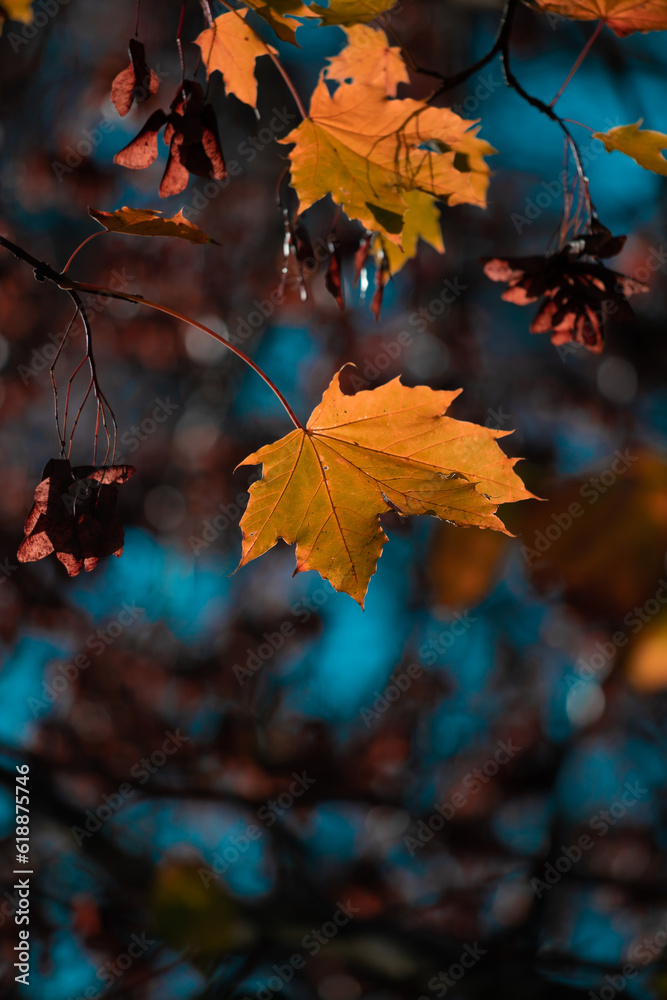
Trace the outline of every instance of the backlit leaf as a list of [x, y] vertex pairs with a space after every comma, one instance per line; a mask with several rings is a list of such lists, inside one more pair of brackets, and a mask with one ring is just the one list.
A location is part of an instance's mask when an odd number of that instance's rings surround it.
[[579, 20], [603, 20], [620, 38], [637, 31], [644, 32], [667, 29], [667, 0], [534, 0], [535, 4], [543, 11], [557, 14], [567, 18]]
[[134, 37], [129, 42], [130, 64], [116, 76], [112, 84], [110, 99], [120, 116], [124, 116], [128, 114], [133, 103], [142, 103], [157, 93], [159, 86], [159, 80], [157, 74], [147, 65], [144, 45]]
[[181, 210], [171, 218], [164, 218], [160, 211], [124, 207], [113, 212], [106, 212], [89, 208], [89, 214], [108, 231], [138, 236], [153, 237], [157, 236], [183, 239], [196, 244], [219, 244], [196, 226], [185, 218]]
[[378, 388], [350, 396], [342, 394], [337, 373], [304, 429], [298, 429], [247, 457], [241, 465], [263, 464], [263, 478], [250, 487], [250, 501], [240, 524], [243, 532], [242, 566], [270, 550], [280, 538], [296, 546], [297, 571], [316, 570], [338, 590], [349, 594], [363, 606], [368, 585], [387, 538], [379, 522], [379, 515], [393, 511], [406, 515], [430, 514], [460, 525], [506, 530], [495, 513], [499, 504], [532, 497], [512, 468], [518, 460], [506, 457], [496, 440], [508, 433], [449, 418], [444, 413], [460, 391], [436, 391], [424, 386], [408, 388], [398, 378]]
[[350, 218], [358, 219], [368, 230], [380, 232], [397, 245], [401, 246], [405, 212], [409, 205], [406, 196], [410, 191], [420, 191], [433, 200], [442, 200], [451, 204], [468, 203], [484, 206], [490, 170], [482, 157], [495, 151], [490, 145], [476, 136], [477, 130], [451, 110], [430, 107], [416, 99], [388, 99], [380, 87], [342, 83], [332, 96], [322, 75], [312, 98], [309, 117], [280, 142], [296, 144], [291, 154], [293, 183], [300, 198], [302, 212], [330, 192], [334, 201], [343, 207]]
[[325, 71], [325, 77], [342, 82], [353, 80], [360, 84], [380, 87], [387, 96], [395, 97], [398, 83], [409, 83], [409, 75], [399, 48], [390, 46], [385, 32], [365, 25], [357, 25], [343, 29], [348, 39], [348, 45], [337, 55], [329, 59], [329, 64]]
[[614, 127], [605, 133], [594, 133], [594, 137], [600, 140], [604, 143], [607, 152], [618, 151], [634, 159], [640, 166], [657, 174], [667, 175], [667, 161], [662, 151], [667, 149], [667, 134], [647, 129], [640, 129], [642, 118], [637, 123]]
[[420, 239], [434, 247], [440, 253], [445, 252], [440, 223], [440, 212], [436, 203], [429, 195], [421, 191], [410, 191], [405, 196], [407, 207], [405, 214], [400, 247], [386, 239], [379, 237], [374, 237], [374, 250], [380, 242], [388, 262], [390, 275], [397, 273], [408, 260], [415, 257]]
[[257, 84], [254, 72], [256, 59], [276, 50], [262, 41], [259, 37], [245, 22], [247, 10], [220, 14], [215, 20], [214, 27], [205, 29], [195, 40], [201, 51], [203, 61], [209, 77], [216, 70], [222, 74], [227, 94], [235, 94], [238, 99], [255, 108], [257, 101]]

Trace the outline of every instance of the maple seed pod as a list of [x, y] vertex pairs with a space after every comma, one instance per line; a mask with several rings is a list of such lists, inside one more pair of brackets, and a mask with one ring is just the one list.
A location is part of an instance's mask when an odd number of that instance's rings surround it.
[[119, 115], [124, 116], [128, 114], [133, 103], [141, 103], [158, 92], [159, 80], [156, 73], [147, 66], [144, 45], [135, 38], [131, 38], [129, 45], [130, 63], [127, 68], [119, 73], [113, 81], [111, 91], [111, 100]]
[[41, 481], [35, 491], [35, 500], [25, 524], [25, 537], [17, 553], [18, 562], [36, 561], [54, 552], [70, 576], [75, 576], [84, 568], [88, 572], [95, 568], [102, 557], [110, 555], [120, 556], [123, 550], [124, 532], [116, 511], [117, 485], [125, 482], [136, 472], [132, 466], [84, 466], [72, 468], [69, 461], [64, 459], [52, 460], [45, 466]]
[[491, 280], [509, 283], [501, 298], [519, 305], [524, 305], [543, 299], [530, 328], [532, 334], [551, 332], [551, 341], [556, 347], [571, 341], [580, 343], [593, 353], [600, 353], [603, 348], [603, 330], [605, 319], [611, 316], [620, 321], [631, 321], [634, 315], [627, 301], [631, 295], [650, 290], [646, 284], [606, 268], [599, 260], [618, 254], [625, 244], [626, 236], [615, 236], [595, 218], [588, 231], [575, 236], [556, 253], [540, 256], [509, 258], [481, 258], [485, 273]]

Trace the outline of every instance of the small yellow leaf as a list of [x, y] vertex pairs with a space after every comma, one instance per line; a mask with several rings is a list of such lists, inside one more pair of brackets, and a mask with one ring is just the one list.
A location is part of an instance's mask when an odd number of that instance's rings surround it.
[[89, 208], [89, 214], [108, 231], [137, 236], [180, 238], [196, 244], [212, 244], [220, 245], [217, 241], [208, 236], [195, 225], [187, 220], [181, 211], [171, 218], [165, 219], [160, 211], [141, 209], [133, 209], [125, 207], [113, 212], [106, 212]]
[[396, 96], [397, 87], [400, 82], [408, 83], [410, 78], [399, 47], [390, 47], [384, 31], [363, 25], [356, 25], [351, 27], [342, 29], [348, 37], [348, 45], [337, 55], [329, 59], [329, 64], [325, 71], [325, 77], [342, 82], [353, 80], [358, 83], [380, 87], [387, 96]]
[[310, 5], [310, 10], [322, 18], [323, 25], [331, 25], [348, 26], [371, 21], [379, 15], [391, 9], [395, 4], [396, 0], [330, 0], [329, 6], [323, 7], [315, 3]]
[[254, 73], [256, 60], [260, 57], [277, 51], [266, 43], [245, 23], [248, 10], [220, 14], [215, 20], [213, 27], [205, 29], [195, 40], [201, 51], [208, 77], [216, 70], [222, 74], [227, 94], [235, 94], [238, 99], [254, 108], [257, 102], [257, 83]]
[[667, 175], [667, 160], [661, 152], [667, 149], [667, 134], [647, 129], [640, 129], [643, 120], [641, 119], [636, 123], [612, 128], [606, 133], [594, 133], [594, 138], [601, 140], [604, 144], [607, 152], [618, 151], [634, 159], [640, 166], [657, 174]]
[[449, 405], [460, 391], [436, 391], [425, 386], [405, 387], [398, 378], [378, 388], [351, 395], [342, 394], [337, 373], [304, 429], [298, 429], [247, 457], [240, 465], [263, 464], [263, 478], [250, 487], [250, 501], [241, 521], [243, 540], [241, 566], [269, 551], [280, 538], [296, 546], [296, 572], [316, 570], [338, 590], [350, 594], [361, 606], [387, 537], [378, 521], [381, 514], [396, 511], [404, 515], [430, 514], [460, 525], [506, 530], [495, 513], [499, 504], [532, 498], [513, 468], [518, 459], [508, 459], [496, 441], [507, 433], [444, 416]]

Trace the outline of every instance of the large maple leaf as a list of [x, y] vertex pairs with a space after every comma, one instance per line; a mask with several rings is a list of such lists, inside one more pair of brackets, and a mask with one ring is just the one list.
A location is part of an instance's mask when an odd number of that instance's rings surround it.
[[250, 501], [241, 521], [243, 539], [242, 566], [273, 548], [279, 538], [296, 545], [296, 572], [316, 570], [339, 591], [347, 592], [363, 607], [367, 587], [387, 538], [379, 522], [379, 515], [393, 511], [406, 515], [429, 514], [457, 524], [506, 531], [496, 512], [498, 504], [532, 498], [513, 468], [517, 460], [506, 457], [496, 440], [508, 433], [449, 418], [444, 412], [461, 391], [436, 391], [424, 386], [412, 388], [402, 385], [398, 378], [378, 388], [351, 395], [342, 394], [337, 373], [304, 429], [298, 429], [247, 457], [240, 465], [263, 464], [263, 478], [250, 487]]
[[463, 120], [451, 110], [431, 107], [415, 99], [388, 99], [383, 87], [357, 83], [342, 83], [331, 96], [323, 74], [312, 96], [309, 117], [279, 142], [296, 144], [290, 155], [293, 180], [303, 211], [328, 194], [353, 218], [358, 219], [367, 229], [383, 233], [387, 239], [400, 246], [404, 214], [408, 206], [405, 195], [411, 191], [422, 191], [431, 198], [452, 204], [467, 203], [484, 206], [490, 171], [482, 157], [495, 151], [488, 143], [478, 138], [473, 123]]
[[554, 13], [570, 19], [585, 20], [602, 20], [621, 38], [635, 32], [645, 32], [659, 30], [667, 30], [667, 0], [532, 0], [533, 5], [546, 12]]

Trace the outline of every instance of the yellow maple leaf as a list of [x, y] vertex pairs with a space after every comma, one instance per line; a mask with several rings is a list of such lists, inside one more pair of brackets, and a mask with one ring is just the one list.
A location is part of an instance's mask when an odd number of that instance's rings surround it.
[[31, 8], [32, 0], [0, 0], [0, 34], [6, 20], [10, 21], [12, 20], [28, 24], [32, 22], [33, 13]]
[[607, 152], [618, 151], [634, 159], [640, 166], [657, 174], [667, 175], [667, 160], [661, 152], [667, 149], [667, 134], [647, 129], [640, 129], [643, 119], [635, 123], [611, 128], [607, 133], [594, 133], [594, 138], [601, 140], [604, 144]]
[[160, 211], [124, 207], [112, 212], [106, 212], [89, 208], [89, 215], [103, 226], [107, 231], [130, 235], [153, 237], [157, 236], [183, 239], [196, 244], [212, 244], [221, 245], [217, 241], [208, 236], [194, 224], [185, 218], [181, 210], [171, 218], [164, 218]]
[[401, 246], [404, 214], [408, 206], [405, 196], [409, 191], [417, 190], [450, 204], [468, 203], [484, 206], [490, 171], [483, 157], [495, 151], [488, 143], [478, 138], [476, 129], [449, 109], [433, 108], [416, 99], [388, 99], [379, 87], [355, 83], [342, 83], [331, 96], [323, 74], [312, 96], [309, 117], [279, 142], [296, 144], [290, 155], [293, 181], [303, 211], [329, 193], [351, 218], [357, 219], [369, 230], [382, 232], [387, 239]]
[[570, 19], [583, 20], [603, 20], [620, 38], [637, 31], [644, 32], [667, 29], [667, 0], [534, 0], [535, 5], [545, 12], [551, 12]]
[[387, 539], [378, 517], [393, 510], [405, 515], [431, 514], [457, 524], [506, 531], [496, 512], [498, 504], [532, 498], [513, 468], [518, 459], [508, 459], [496, 441], [507, 433], [446, 417], [445, 411], [460, 391], [436, 391], [425, 386], [405, 387], [398, 378], [378, 388], [344, 396], [337, 373], [306, 425], [247, 457], [240, 465], [263, 464], [263, 478], [251, 486], [249, 503], [241, 521], [243, 544], [241, 566], [269, 551], [280, 538], [296, 546], [296, 572], [316, 570], [338, 590], [349, 594], [363, 607], [369, 581]]
[[217, 70], [222, 74], [227, 94], [235, 94], [238, 99], [254, 108], [257, 103], [257, 83], [254, 72], [256, 60], [261, 56], [277, 52], [274, 48], [263, 41], [245, 22], [248, 10], [240, 10], [221, 14], [215, 19], [213, 27], [205, 29], [194, 41], [200, 48], [208, 77]]
[[432, 197], [421, 191], [410, 191], [405, 196], [407, 207], [404, 215], [400, 247], [378, 234], [374, 237], [371, 247], [377, 259], [380, 252], [386, 257], [390, 276], [396, 274], [408, 260], [416, 256], [420, 238], [441, 253], [445, 251], [440, 222], [440, 214], [437, 204]]
[[322, 19], [323, 25], [330, 25], [347, 26], [371, 21], [379, 15], [391, 9], [395, 4], [396, 0], [330, 0], [328, 6], [324, 7], [314, 3], [310, 5], [310, 10], [315, 13]]
[[408, 71], [402, 57], [400, 48], [389, 46], [387, 37], [384, 31], [360, 24], [347, 28], [343, 28], [348, 40], [347, 46], [337, 55], [329, 58], [329, 64], [325, 71], [326, 78], [342, 82], [353, 80], [360, 84], [379, 86], [386, 95], [395, 97], [399, 82], [409, 83]]

